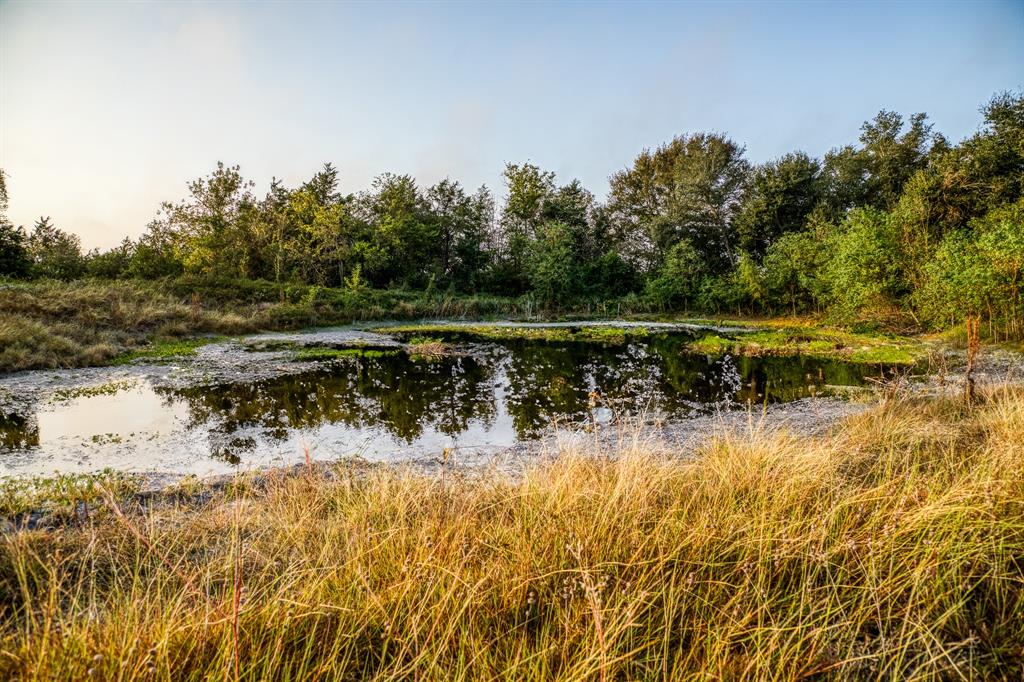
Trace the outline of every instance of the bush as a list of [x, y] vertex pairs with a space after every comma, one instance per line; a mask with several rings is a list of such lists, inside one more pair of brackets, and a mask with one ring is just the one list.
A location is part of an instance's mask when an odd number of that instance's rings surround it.
[[830, 255], [824, 267], [823, 275], [834, 314], [843, 319], [853, 319], [860, 313], [874, 309], [884, 309], [895, 305], [904, 291], [901, 287], [900, 250], [895, 228], [889, 214], [873, 209], [856, 209], [848, 216], [837, 234], [824, 246]]
[[931, 260], [926, 264], [924, 285], [914, 294], [914, 302], [926, 319], [935, 326], [955, 325], [968, 315], [983, 315], [992, 322], [991, 329], [1000, 326], [1005, 337], [1018, 338], [1023, 331], [1024, 314], [1021, 297], [1022, 275], [1024, 271], [1024, 200], [991, 212], [982, 218], [971, 223], [971, 229], [952, 232], [945, 237]]
[[670, 248], [656, 276], [648, 281], [645, 292], [648, 299], [655, 305], [665, 309], [686, 309], [696, 299], [699, 287], [707, 269], [705, 261], [689, 240], [683, 239]]

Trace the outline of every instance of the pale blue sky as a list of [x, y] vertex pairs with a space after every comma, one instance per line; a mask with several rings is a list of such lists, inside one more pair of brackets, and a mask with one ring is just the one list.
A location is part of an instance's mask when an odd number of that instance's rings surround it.
[[85, 246], [109, 246], [141, 232], [162, 199], [180, 199], [187, 180], [209, 172], [218, 160], [239, 164], [262, 192], [273, 174], [296, 185], [329, 160], [340, 169], [344, 191], [362, 190], [382, 171], [410, 173], [427, 185], [447, 175], [472, 188], [485, 182], [500, 194], [503, 162], [529, 160], [604, 195], [609, 174], [627, 165], [637, 153], [687, 131], [718, 130], [745, 144], [752, 161], [762, 161], [798, 148], [815, 155], [856, 139], [860, 123], [881, 109], [928, 112], [937, 128], [955, 140], [972, 133], [982, 121], [977, 108], [996, 91], [1024, 87], [1024, 2], [443, 3], [288, 3], [0, 2], [0, 165], [10, 174], [11, 218], [26, 226], [43, 213], [82, 237]]

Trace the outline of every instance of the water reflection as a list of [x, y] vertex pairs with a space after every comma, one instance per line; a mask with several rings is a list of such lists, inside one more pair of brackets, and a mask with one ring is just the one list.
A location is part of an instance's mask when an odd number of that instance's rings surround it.
[[466, 429], [471, 420], [489, 424], [497, 413], [493, 388], [493, 367], [472, 356], [445, 357], [434, 360], [413, 360], [403, 354], [397, 354], [345, 357], [322, 370], [256, 383], [162, 391], [166, 396], [187, 402], [192, 426], [211, 424], [221, 433], [231, 433], [256, 426], [268, 437], [285, 438], [291, 430], [307, 430], [329, 423], [357, 428], [380, 427], [409, 444], [420, 437], [426, 427], [432, 427], [444, 435], [453, 436]]
[[711, 357], [685, 352], [686, 337], [665, 333], [614, 346], [575, 343], [468, 344], [462, 353], [428, 360], [400, 353], [345, 356], [308, 372], [256, 382], [182, 389], [152, 388], [143, 383], [118, 394], [84, 397], [42, 409], [35, 416], [0, 415], [0, 451], [16, 457], [0, 456], [0, 473], [11, 473], [45, 455], [63, 467], [97, 468], [103, 466], [196, 470], [199, 462], [262, 464], [295, 457], [304, 443], [318, 443], [324, 457], [357, 447], [375, 457], [385, 458], [439, 451], [453, 444], [477, 447], [507, 446], [536, 436], [551, 424], [610, 418], [611, 414], [649, 412], [677, 418], [723, 405], [787, 401], [820, 393], [829, 385], [859, 385], [878, 368], [802, 357], [754, 358]]
[[505, 419], [517, 439], [533, 438], [555, 420], [563, 423], [591, 419], [595, 402], [623, 413], [654, 412], [678, 416], [730, 403], [787, 401], [820, 393], [826, 385], [859, 385], [870, 370], [863, 366], [801, 358], [714, 358], [685, 352], [682, 340], [666, 335], [617, 347], [579, 343], [551, 344], [518, 343], [478, 345], [470, 353], [430, 359], [411, 358], [403, 353], [342, 357], [320, 370], [256, 383], [161, 391], [172, 400], [187, 402], [192, 427], [206, 425], [221, 433], [230, 434], [258, 427], [266, 438], [284, 438], [296, 430], [311, 430], [326, 424], [382, 429], [405, 443], [413, 443], [429, 429], [453, 438], [475, 425], [488, 429]]
[[28, 416], [15, 414], [9, 415], [0, 415], [0, 452], [7, 451], [15, 451], [38, 446], [40, 442], [38, 426], [34, 419]]

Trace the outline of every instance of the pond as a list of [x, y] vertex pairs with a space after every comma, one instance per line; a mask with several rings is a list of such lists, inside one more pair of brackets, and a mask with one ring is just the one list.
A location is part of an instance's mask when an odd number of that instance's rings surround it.
[[532, 442], [558, 429], [606, 423], [627, 415], [681, 420], [723, 409], [782, 402], [829, 394], [839, 386], [858, 386], [886, 371], [876, 366], [813, 359], [805, 356], [753, 358], [695, 354], [685, 349], [693, 331], [670, 330], [628, 336], [616, 343], [511, 340], [498, 342], [458, 341], [436, 356], [422, 356], [399, 344], [326, 353], [320, 361], [296, 363], [272, 352], [273, 344], [247, 344], [248, 352], [235, 350], [255, 366], [288, 365], [287, 371], [219, 381], [208, 372], [186, 383], [130, 369], [104, 384], [52, 391], [26, 409], [0, 414], [0, 475], [85, 471], [109, 467], [131, 471], [208, 474], [302, 461], [307, 451], [317, 460], [356, 455], [377, 461], [434, 460], [446, 449], [481, 455]]

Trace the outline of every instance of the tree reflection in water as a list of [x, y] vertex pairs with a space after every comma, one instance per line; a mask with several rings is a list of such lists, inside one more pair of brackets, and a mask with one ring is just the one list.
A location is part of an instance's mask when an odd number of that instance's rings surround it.
[[358, 428], [381, 427], [409, 444], [422, 434], [427, 425], [446, 435], [454, 436], [466, 429], [470, 421], [478, 421], [486, 425], [493, 421], [496, 411], [493, 387], [493, 365], [474, 356], [448, 356], [427, 360], [396, 353], [379, 356], [355, 356], [342, 358], [319, 370], [260, 382], [168, 390], [167, 395], [188, 401], [193, 425], [216, 424], [219, 430], [229, 434], [247, 427], [261, 427], [267, 435], [284, 438], [290, 430], [311, 429], [327, 423], [336, 423]]
[[576, 422], [590, 417], [592, 393], [600, 394], [600, 403], [622, 413], [653, 412], [670, 416], [682, 416], [724, 405], [787, 401], [820, 393], [826, 384], [858, 385], [876, 369], [867, 366], [802, 357], [734, 358], [728, 356], [714, 358], [685, 351], [685, 338], [666, 333], [621, 344], [508, 342], [465, 346], [466, 352], [427, 360], [400, 353], [342, 357], [315, 371], [265, 381], [166, 391], [168, 399], [188, 402], [193, 426], [207, 425], [225, 435], [256, 427], [269, 437], [283, 439], [290, 433], [329, 424], [382, 429], [406, 443], [414, 443], [428, 427], [453, 438], [475, 425], [488, 430], [499, 420], [507, 420], [518, 439], [530, 439], [553, 422]]
[[[57, 458], [68, 466], [104, 466], [109, 461], [124, 463], [167, 461], [167, 467], [194, 467], [196, 457], [229, 464], [285, 462], [308, 443], [334, 456], [357, 450], [375, 458], [431, 456], [449, 447], [500, 448], [536, 437], [552, 425], [611, 418], [612, 414], [652, 414], [676, 419], [720, 407], [786, 401], [821, 393], [829, 385], [857, 385], [881, 370], [875, 367], [796, 356], [760, 358], [710, 357], [686, 351], [686, 335], [666, 333], [632, 337], [623, 343], [509, 341], [459, 344], [457, 353], [429, 359], [413, 357], [400, 351], [342, 356], [302, 373], [267, 380], [181, 389], [138, 387], [140, 393], [156, 391], [161, 400], [139, 402], [134, 396], [82, 396], [57, 407], [42, 405], [38, 414], [0, 415], [0, 453], [19, 453], [31, 456], [0, 461], [0, 466], [31, 466], [34, 456]], [[58, 429], [40, 435], [39, 415], [75, 426], [66, 436]], [[134, 419], [145, 427], [138, 433], [123, 433], [118, 427]], [[97, 434], [86, 435], [92, 424]]]

